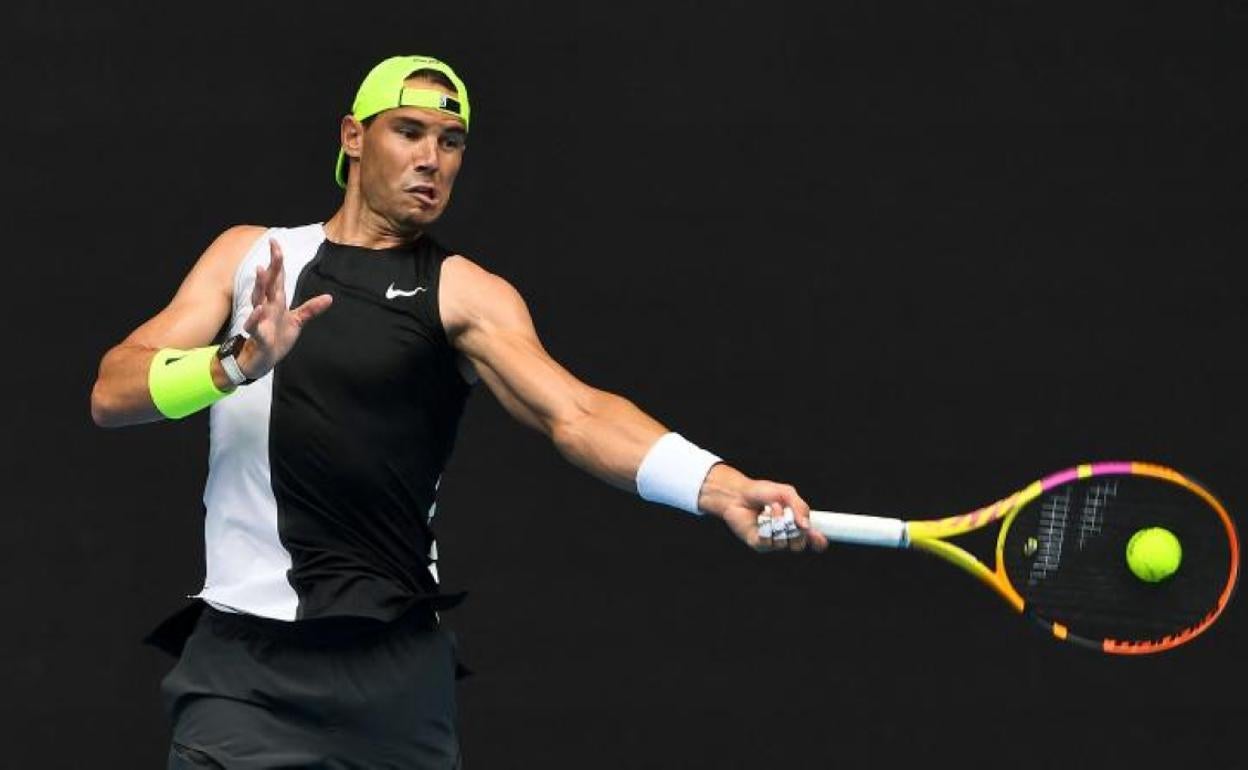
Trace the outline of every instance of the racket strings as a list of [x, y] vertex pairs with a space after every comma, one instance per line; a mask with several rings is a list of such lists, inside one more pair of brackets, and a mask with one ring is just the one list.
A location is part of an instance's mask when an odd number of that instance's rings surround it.
[[[1198, 496], [1177, 485], [1148, 477], [1121, 476], [1081, 479], [1054, 487], [1037, 497], [1014, 516], [1004, 537], [1001, 555], [1007, 576], [1032, 613], [1067, 627], [1071, 634], [1089, 639], [1151, 640], [1177, 634], [1204, 623], [1216, 609], [1229, 578], [1232, 560], [1227, 533], [1217, 513]], [[1155, 584], [1142, 581], [1129, 570], [1126, 560], [1126, 545], [1135, 531], [1157, 525], [1175, 532], [1184, 551], [1176, 574]]]

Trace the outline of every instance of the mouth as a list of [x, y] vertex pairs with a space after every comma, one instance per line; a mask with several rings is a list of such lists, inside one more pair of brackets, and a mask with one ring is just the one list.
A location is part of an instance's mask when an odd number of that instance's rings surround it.
[[420, 184], [406, 187], [404, 191], [409, 194], [421, 199], [426, 203], [430, 205], [436, 204], [438, 196], [436, 187], [432, 185]]

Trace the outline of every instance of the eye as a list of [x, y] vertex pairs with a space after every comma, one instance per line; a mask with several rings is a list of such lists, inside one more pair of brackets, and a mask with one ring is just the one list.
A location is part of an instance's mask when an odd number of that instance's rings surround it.
[[445, 134], [440, 137], [442, 146], [446, 149], [451, 150], [462, 150], [466, 145], [466, 137], [460, 134]]

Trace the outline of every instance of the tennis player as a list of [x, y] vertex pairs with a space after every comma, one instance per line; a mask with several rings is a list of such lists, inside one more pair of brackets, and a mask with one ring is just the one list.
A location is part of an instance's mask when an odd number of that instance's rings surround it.
[[465, 400], [480, 380], [518, 421], [547, 435], [564, 458], [595, 476], [648, 501], [722, 520], [738, 538], [757, 551], [823, 549], [827, 541], [809, 527], [809, 507], [791, 485], [751, 478], [643, 413], [628, 400], [580, 382], [545, 352], [522, 297], [507, 281], [438, 243], [426, 230], [446, 210], [464, 155], [471, 114], [467, 87], [450, 67], [435, 58], [396, 55], [369, 71], [341, 125], [335, 178], [345, 191], [340, 208], [326, 221], [295, 227], [235, 226], [218, 236], [189, 272], [169, 305], [104, 354], [90, 400], [94, 421], [105, 428], [180, 418], [210, 407], [209, 471], [204, 493], [206, 576], [193, 601], [154, 631], [149, 641], [180, 656], [161, 686], [174, 734], [169, 768], [459, 768], [454, 685], [461, 674], [453, 634], [439, 627], [439, 613], [463, 598], [438, 589], [433, 521], [440, 478], [453, 447]]

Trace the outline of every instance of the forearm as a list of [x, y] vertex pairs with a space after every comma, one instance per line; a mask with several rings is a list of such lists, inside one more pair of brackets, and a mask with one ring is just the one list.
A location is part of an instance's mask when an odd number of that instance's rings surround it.
[[[149, 386], [149, 371], [157, 349], [134, 344], [124, 343], [110, 350], [101, 361], [98, 376], [91, 393], [91, 412], [93, 420], [101, 427], [119, 427], [156, 421], [166, 419], [154, 403]], [[210, 364], [213, 383], [219, 390], [227, 391], [233, 388], [220, 363], [214, 359]]]
[[[591, 408], [578, 420], [554, 432], [555, 443], [563, 456], [575, 465], [620, 489], [637, 494], [637, 475], [643, 461], [658, 439], [671, 431], [627, 400], [616, 395], [599, 391], [591, 401]], [[733, 505], [740, 505], [743, 499], [743, 490], [752, 480], [725, 462], [713, 464], [702, 484], [696, 505], [703, 513], [719, 516]]]
[[571, 463], [612, 486], [636, 494], [636, 474], [647, 452], [668, 429], [625, 398], [603, 391], [596, 391], [584, 410], [577, 418], [555, 426], [551, 432], [551, 437], [560, 454]]

